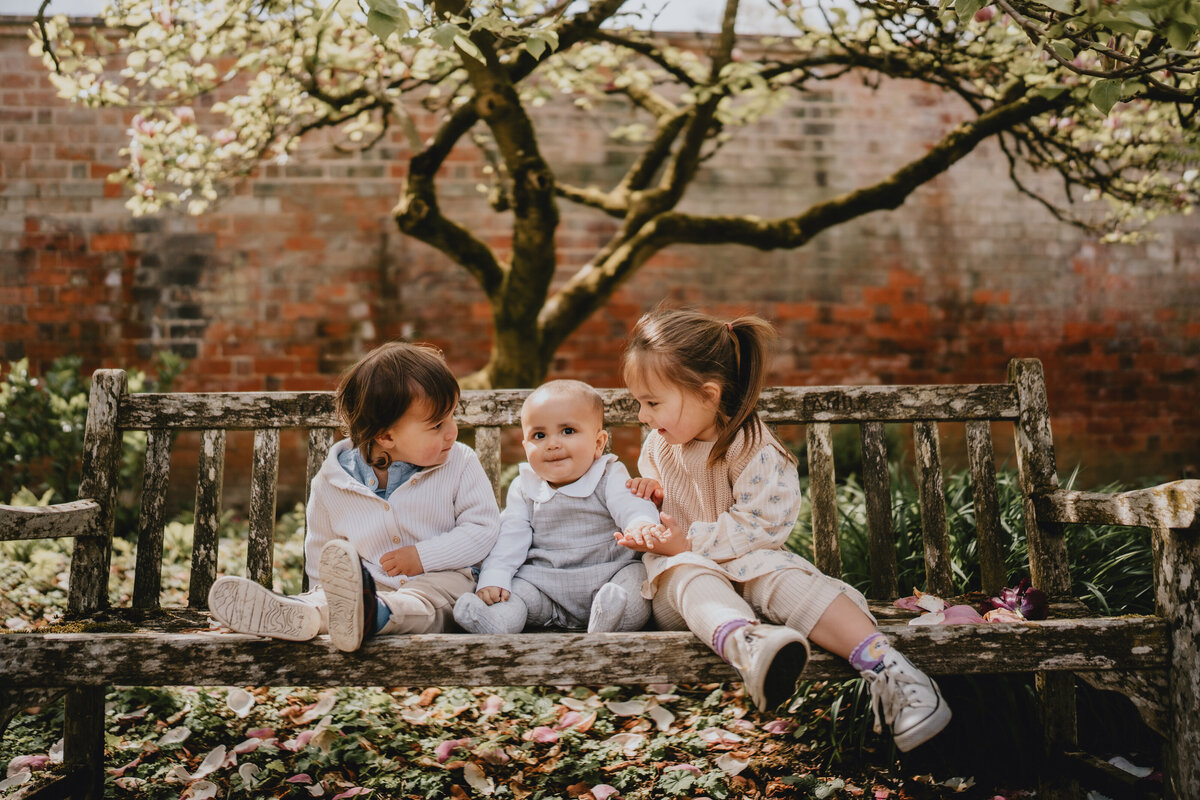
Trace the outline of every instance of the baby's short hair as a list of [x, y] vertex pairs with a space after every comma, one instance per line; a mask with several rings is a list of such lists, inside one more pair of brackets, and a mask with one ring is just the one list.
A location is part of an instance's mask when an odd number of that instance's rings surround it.
[[533, 391], [526, 399], [526, 403], [545, 397], [558, 396], [563, 396], [581, 399], [590, 404], [602, 427], [604, 416], [604, 405], [603, 398], [596, 389], [586, 382], [572, 379], [556, 379], [542, 384]]

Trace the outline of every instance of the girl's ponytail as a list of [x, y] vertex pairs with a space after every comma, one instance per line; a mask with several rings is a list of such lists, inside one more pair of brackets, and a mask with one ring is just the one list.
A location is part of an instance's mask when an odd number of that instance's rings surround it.
[[756, 446], [762, 433], [761, 426], [755, 413], [758, 400], [765, 382], [767, 360], [770, 346], [775, 337], [775, 331], [769, 323], [757, 316], [743, 316], [723, 325], [731, 341], [732, 356], [729, 373], [731, 380], [722, 390], [722, 415], [728, 420], [722, 426], [712, 452], [714, 462], [725, 455], [740, 430], [744, 433], [749, 447]]

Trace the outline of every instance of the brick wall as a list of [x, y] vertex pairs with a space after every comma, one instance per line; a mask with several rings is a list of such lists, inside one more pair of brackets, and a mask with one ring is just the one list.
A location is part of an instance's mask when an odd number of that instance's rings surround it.
[[[801, 250], [767, 253], [740, 247], [676, 247], [657, 256], [561, 347], [551, 373], [615, 387], [622, 338], [638, 315], [664, 298], [728, 314], [754, 310], [778, 323], [783, 338], [771, 380], [797, 384], [1003, 381], [1007, 359], [1036, 356], [1046, 364], [1060, 470], [1083, 465], [1083, 483], [1153, 474], [1175, 478], [1200, 462], [1200, 233], [1191, 217], [1161, 221], [1156, 241], [1135, 247], [1103, 246], [1062, 224], [1012, 188], [997, 149], [987, 145], [913, 196], [898, 211], [874, 214], [823, 234]], [[176, 388], [187, 390], [329, 389], [339, 370], [376, 343], [399, 337], [431, 341], [444, 348], [460, 375], [483, 365], [491, 336], [487, 301], [465, 273], [432, 250], [399, 234], [389, 216], [405, 166], [405, 145], [398, 137], [365, 154], [343, 155], [313, 144], [288, 165], [267, 167], [209, 216], [131, 219], [106, 175], [119, 166], [128, 114], [73, 108], [57, 98], [39, 63], [28, 55], [25, 25], [0, 23], [0, 359], [29, 358], [36, 370], [63, 353], [83, 355], [86, 367], [147, 367], [156, 351], [174, 349], [190, 361]], [[771, 215], [857, 187], [921, 152], [960, 111], [952, 102], [918, 85], [894, 84], [875, 92], [845, 78], [741, 135], [715, 160], [686, 203], [693, 210]], [[597, 125], [573, 125], [570, 110], [549, 106], [539, 112], [562, 133], [545, 139], [546, 156], [569, 181], [609, 183], [629, 160], [629, 149], [606, 141]], [[492, 215], [474, 187], [485, 177], [476, 151], [465, 147], [448, 161], [442, 206], [483, 240], [504, 246], [507, 220]], [[612, 219], [565, 205], [558, 241], [564, 280], [614, 230]], [[239, 467], [234, 463], [226, 495], [238, 498]], [[248, 460], [243, 444], [231, 441], [231, 458]]]

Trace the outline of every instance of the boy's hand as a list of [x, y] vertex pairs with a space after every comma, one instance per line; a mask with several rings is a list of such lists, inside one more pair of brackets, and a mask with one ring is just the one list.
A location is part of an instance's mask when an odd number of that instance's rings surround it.
[[416, 546], [407, 546], [385, 553], [380, 560], [381, 566], [388, 575], [393, 576], [403, 575], [410, 577], [422, 574], [424, 570]]
[[665, 556], [671, 556], [691, 549], [685, 533], [671, 515], [660, 514], [661, 523], [656, 525], [648, 524], [637, 525], [614, 534], [616, 541], [623, 546], [642, 552], [647, 552]]
[[664, 493], [661, 485], [656, 479], [645, 477], [639, 477], [628, 480], [626, 485], [633, 494], [643, 499], [650, 499], [660, 510], [664, 497]]
[[511, 596], [509, 591], [496, 586], [486, 586], [477, 590], [476, 594], [485, 604], [490, 605], [500, 602], [507, 601]]

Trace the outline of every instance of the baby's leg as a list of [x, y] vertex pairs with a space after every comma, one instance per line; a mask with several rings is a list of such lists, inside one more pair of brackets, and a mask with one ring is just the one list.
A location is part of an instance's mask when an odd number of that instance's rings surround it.
[[474, 593], [465, 593], [457, 599], [453, 612], [455, 621], [465, 630], [470, 633], [489, 634], [519, 633], [524, 628], [528, 614], [527, 606], [520, 597], [510, 593], [510, 599], [488, 605]]
[[600, 587], [592, 602], [587, 632], [626, 631], [640, 630], [648, 621], [651, 610], [650, 602], [641, 596], [641, 587], [646, 578], [645, 566], [638, 560], [623, 567], [606, 583]]
[[527, 609], [526, 625], [539, 626], [564, 625], [568, 616], [545, 594], [533, 584], [522, 578], [514, 577], [512, 584], [512, 594], [514, 598], [519, 597]]
[[453, 618], [455, 603], [461, 596], [473, 595], [474, 581], [467, 570], [448, 570], [439, 572], [425, 573], [408, 579], [402, 587], [393, 591], [379, 591], [378, 596], [388, 608], [390, 616], [379, 631], [380, 634], [414, 634], [447, 631]]

